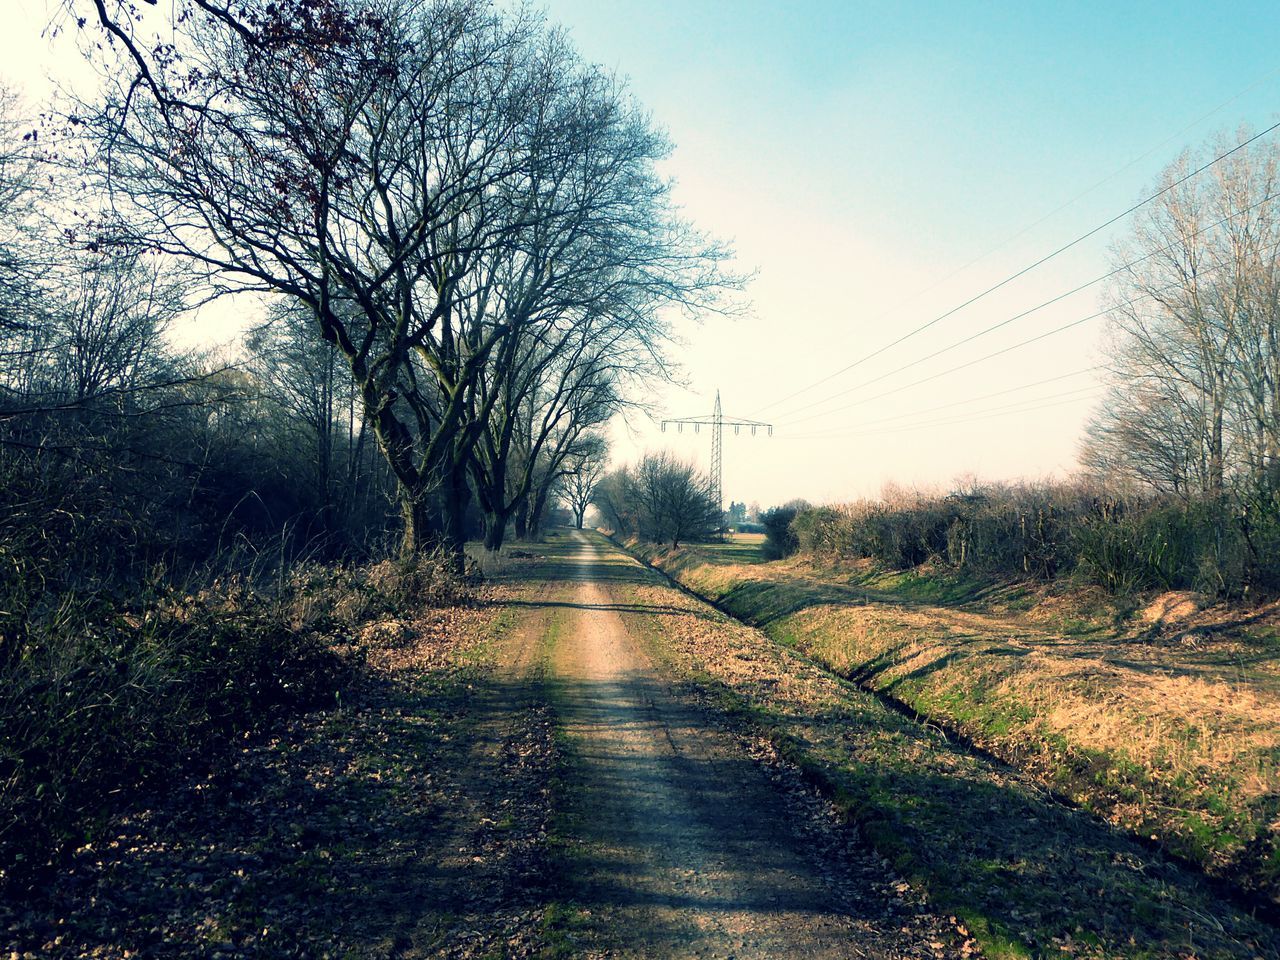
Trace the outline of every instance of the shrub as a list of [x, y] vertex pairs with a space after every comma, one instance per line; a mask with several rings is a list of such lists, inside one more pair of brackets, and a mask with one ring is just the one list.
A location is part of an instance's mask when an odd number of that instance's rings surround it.
[[194, 756], [228, 733], [254, 728], [283, 711], [330, 704], [345, 681], [346, 667], [314, 634], [291, 630], [261, 604], [247, 603], [235, 593], [186, 596], [165, 592], [149, 603], [124, 607], [98, 597], [66, 597], [54, 614], [18, 638], [3, 637], [6, 653], [0, 677], [0, 883], [47, 863], [64, 842], [85, 835], [110, 795], [172, 769], [176, 760]]
[[1117, 497], [1076, 484], [990, 485], [944, 496], [889, 490], [884, 498], [823, 507], [802, 506], [764, 519], [770, 531], [769, 552], [778, 557], [799, 550], [813, 555], [872, 559], [891, 569], [909, 569], [930, 560], [983, 576], [1048, 580], [1070, 573], [1118, 594], [1148, 589], [1190, 589], [1226, 596], [1280, 592], [1280, 484], [1243, 485], [1226, 498], [1191, 500], [1152, 496]]
[[240, 575], [224, 576], [202, 590], [187, 592], [152, 583], [127, 603], [102, 592], [61, 595], [56, 607], [25, 620], [21, 630], [10, 620], [0, 624], [0, 793], [0, 888], [24, 879], [51, 863], [66, 844], [85, 841], [116, 798], [193, 759], [209, 759], [231, 735], [257, 730], [284, 715], [335, 704], [352, 681], [357, 661], [337, 654], [328, 635], [350, 636], [364, 620], [414, 607], [465, 602], [470, 588], [451, 573], [442, 555], [429, 555], [412, 562], [389, 561], [360, 569], [313, 565], [296, 569], [272, 592], [264, 592]]
[[794, 500], [786, 504], [769, 509], [759, 516], [766, 535], [766, 540], [763, 549], [766, 556], [777, 559], [789, 556], [799, 550], [799, 541], [796, 533], [792, 528], [792, 523], [798, 514], [811, 509], [809, 504], [802, 500]]
[[1280, 592], [1280, 468], [1274, 468], [1242, 489], [1240, 495], [1240, 507], [1237, 520], [1241, 533], [1244, 567], [1243, 592], [1257, 591], [1269, 594]]

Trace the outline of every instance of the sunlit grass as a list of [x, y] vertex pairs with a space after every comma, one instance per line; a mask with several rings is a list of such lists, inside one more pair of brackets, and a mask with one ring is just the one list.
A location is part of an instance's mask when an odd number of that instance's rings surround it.
[[1265, 897], [1280, 890], [1280, 858], [1273, 824], [1280, 813], [1280, 654], [1276, 627], [1247, 623], [1239, 631], [1203, 629], [1152, 642], [1150, 624], [1128, 618], [1129, 610], [1092, 591], [1070, 592], [986, 584], [940, 571], [887, 572], [866, 564], [823, 569], [802, 558], [766, 563], [731, 563], [731, 546], [701, 545], [679, 552], [645, 552], [685, 584], [823, 665], [969, 738], [1041, 778], [1048, 785], [1142, 837], [1155, 837], [1205, 868]]

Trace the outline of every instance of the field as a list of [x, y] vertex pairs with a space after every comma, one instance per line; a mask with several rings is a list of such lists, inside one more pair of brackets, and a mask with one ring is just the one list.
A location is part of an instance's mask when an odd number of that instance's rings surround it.
[[1178, 594], [1149, 597], [1139, 606], [1120, 604], [1095, 591], [983, 584], [937, 571], [886, 572], [867, 565], [820, 565], [802, 558], [764, 562], [758, 538], [736, 537], [723, 544], [702, 545], [677, 552], [645, 550], [646, 558], [725, 610], [838, 674], [1038, 779], [1045, 787], [1146, 842], [1158, 844], [1263, 904], [1280, 902], [1280, 639], [1275, 608], [1215, 606], [1201, 610], [1193, 596]]

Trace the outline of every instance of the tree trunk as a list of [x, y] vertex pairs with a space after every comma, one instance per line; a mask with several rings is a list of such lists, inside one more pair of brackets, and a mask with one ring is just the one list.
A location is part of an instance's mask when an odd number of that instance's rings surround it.
[[515, 535], [517, 539], [522, 541], [528, 538], [528, 521], [529, 509], [527, 499], [521, 501], [517, 507], [513, 518]]
[[403, 559], [411, 559], [430, 547], [442, 541], [444, 532], [440, 520], [438, 505], [428, 490], [414, 490], [402, 482], [397, 487], [403, 526], [400, 552]]
[[403, 525], [400, 555], [407, 559], [437, 547], [443, 547], [448, 551], [451, 569], [460, 574], [464, 569], [466, 529], [465, 516], [471, 493], [464, 477], [454, 470], [442, 484], [427, 482], [417, 489], [401, 481], [398, 485], [398, 494]]
[[494, 554], [501, 549], [504, 543], [507, 520], [507, 516], [491, 513], [487, 516], [484, 544], [485, 550]]
[[526, 522], [527, 528], [526, 535], [532, 538], [538, 536], [542, 528], [542, 517], [547, 500], [547, 489], [538, 490], [530, 506]]
[[466, 519], [466, 511], [470, 502], [471, 492], [467, 483], [465, 467], [457, 464], [450, 472], [445, 485], [444, 519], [445, 537], [444, 543], [449, 552], [451, 565], [456, 573], [462, 573], [465, 567]]
[[1215, 407], [1213, 413], [1212, 429], [1210, 441], [1210, 455], [1209, 478], [1210, 493], [1215, 497], [1221, 497], [1224, 489], [1224, 460], [1224, 415], [1223, 404], [1215, 400]]

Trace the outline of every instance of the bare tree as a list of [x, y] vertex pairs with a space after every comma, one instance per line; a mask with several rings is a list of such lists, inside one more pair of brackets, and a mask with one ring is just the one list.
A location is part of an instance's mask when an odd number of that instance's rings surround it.
[[[1138, 220], [1132, 239], [1116, 251], [1122, 267], [1112, 291], [1111, 389], [1090, 427], [1082, 459], [1097, 470], [1187, 497], [1222, 497], [1232, 473], [1257, 471], [1276, 448], [1275, 391], [1276, 252], [1280, 240], [1278, 155], [1273, 147], [1252, 146], [1217, 164], [1207, 174], [1183, 181], [1204, 159], [1188, 152], [1165, 172], [1161, 183], [1175, 185]], [[1225, 153], [1225, 140], [1210, 149]]]
[[634, 503], [631, 496], [631, 472], [627, 467], [623, 467], [608, 472], [596, 484], [593, 502], [612, 535], [625, 538], [636, 534]]
[[[667, 184], [653, 170], [667, 146], [617, 85], [579, 61], [564, 41], [528, 12], [500, 13], [477, 0], [400, 4], [391, 0], [252, 3], [232, 9], [192, 0], [166, 26], [164, 43], [143, 42], [143, 22], [122, 5], [94, 0], [94, 14], [120, 49], [109, 97], [87, 122], [97, 170], [137, 240], [187, 259], [221, 290], [270, 290], [306, 305], [318, 336], [335, 345], [347, 362], [383, 454], [398, 482], [406, 552], [439, 538], [460, 549], [471, 456], [501, 392], [477, 395], [477, 381], [510, 339], [565, 315], [564, 303], [651, 325], [664, 305], [702, 308], [723, 285], [722, 252], [692, 233], [672, 211]], [[583, 200], [605, 195], [592, 229], [582, 229]], [[590, 291], [578, 304], [560, 289]]]
[[37, 159], [30, 129], [25, 130], [21, 103], [13, 91], [0, 86], [0, 403], [26, 390], [25, 377], [31, 373], [31, 358], [45, 301], [41, 281], [49, 262], [42, 254], [44, 245], [39, 235], [37, 210], [43, 191], [39, 185]]
[[270, 321], [253, 331], [248, 339], [249, 364], [259, 387], [300, 431], [304, 439], [316, 501], [327, 524], [350, 513], [357, 500], [365, 501], [376, 489], [367, 455], [368, 421], [348, 367], [337, 346], [314, 336], [309, 312], [295, 302], [284, 301], [273, 307]]
[[681, 542], [710, 538], [720, 528], [721, 514], [708, 478], [689, 465], [664, 452], [645, 455], [637, 465], [611, 474], [602, 481], [597, 502], [616, 532], [625, 536], [633, 535], [655, 542], [669, 542], [676, 548]]
[[590, 445], [586, 445], [570, 460], [570, 471], [565, 477], [563, 495], [565, 501], [573, 515], [576, 527], [581, 530], [584, 526], [586, 511], [595, 500], [597, 487], [606, 475], [608, 447], [603, 437], [592, 436]]

